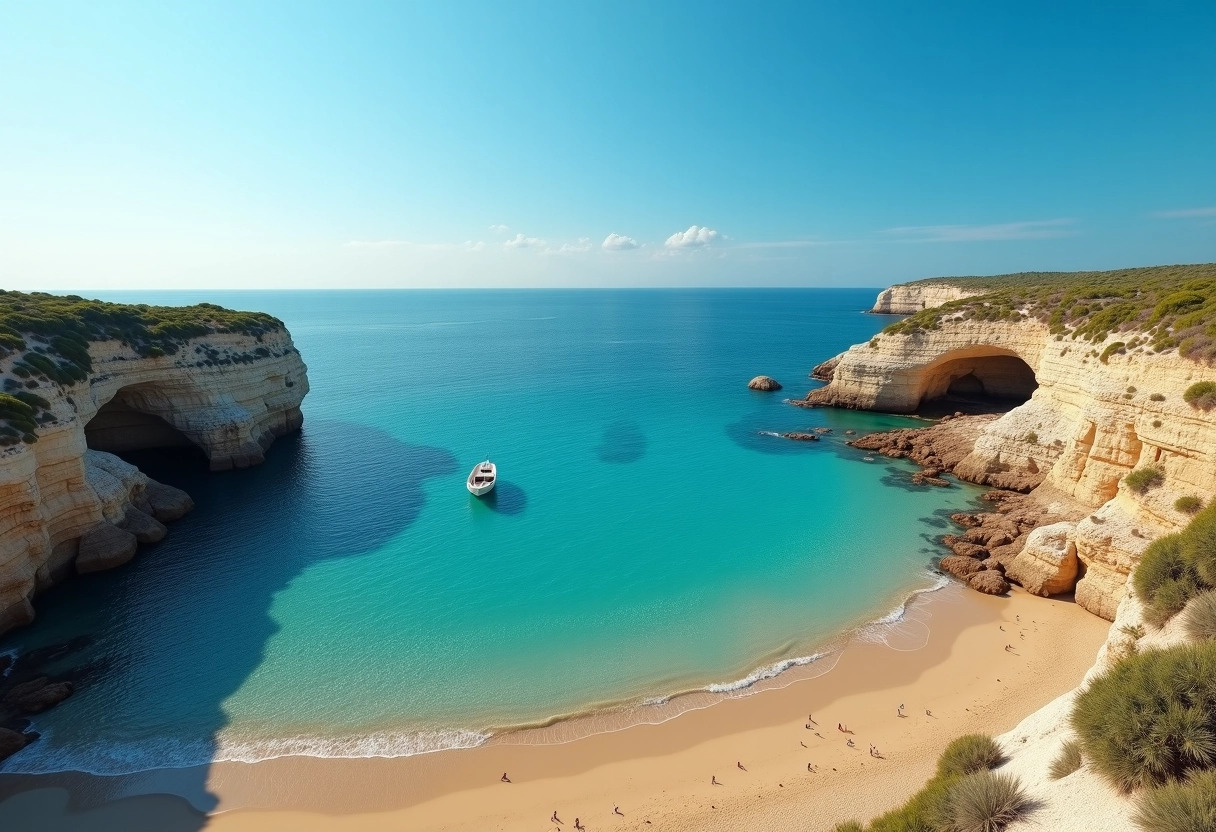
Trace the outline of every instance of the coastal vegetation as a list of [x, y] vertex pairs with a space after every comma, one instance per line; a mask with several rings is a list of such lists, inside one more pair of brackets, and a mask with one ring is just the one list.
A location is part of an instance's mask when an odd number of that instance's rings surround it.
[[990, 771], [1005, 760], [997, 742], [987, 735], [971, 734], [957, 738], [948, 745], [939, 758], [935, 776], [902, 806], [876, 818], [867, 827], [855, 820], [837, 824], [833, 832], [995, 832], [1022, 815], [1030, 803], [1016, 778]]
[[1176, 499], [1174, 503], [1174, 507], [1177, 511], [1188, 514], [1194, 514], [1202, 508], [1203, 503], [1198, 497], [1191, 495], [1184, 495]]
[[[117, 341], [144, 357], [174, 356], [189, 339], [214, 333], [237, 333], [252, 336], [260, 342], [262, 335], [284, 329], [281, 321], [265, 313], [235, 311], [210, 303], [176, 307], [108, 303], [72, 295], [65, 296], [0, 290], [0, 359], [11, 359], [8, 377], [4, 379], [4, 393], [0, 394], [0, 447], [36, 441], [38, 425], [54, 420], [48, 400], [30, 391], [44, 383], [67, 386], [86, 380], [93, 369], [89, 348], [90, 342]], [[254, 360], [254, 356], [235, 356], [229, 361]], [[259, 358], [265, 348], [257, 349]]]
[[1208, 381], [1202, 381], [1191, 385], [1183, 392], [1183, 398], [1185, 402], [1198, 409], [1208, 411], [1216, 406], [1216, 382]]
[[1134, 492], [1142, 494], [1150, 489], [1161, 485], [1164, 481], [1164, 473], [1158, 468], [1151, 466], [1134, 470], [1124, 477], [1124, 483]]
[[1123, 792], [1154, 787], [1186, 777], [1192, 771], [1216, 767], [1216, 642], [1139, 653], [1123, 659], [1078, 696], [1071, 720], [1083, 746], [1085, 757], [1101, 775]]
[[1189, 638], [1195, 641], [1209, 641], [1216, 640], [1216, 592], [1202, 592], [1188, 603], [1183, 613], [1183, 625]]
[[1083, 762], [1083, 756], [1080, 744], [1077, 740], [1068, 740], [1062, 747], [1060, 752], [1051, 765], [1049, 771], [1049, 776], [1054, 780], [1062, 779], [1080, 768]]
[[[1129, 333], [1132, 337], [1110, 343], [1098, 356], [1104, 364], [1114, 355], [1135, 351], [1162, 352], [1175, 349], [1184, 357], [1207, 365], [1216, 361], [1216, 264], [1198, 264], [1068, 273], [1023, 273], [984, 277], [934, 278], [913, 284], [946, 284], [977, 290], [977, 294], [920, 311], [886, 328], [883, 332], [908, 334], [940, 328], [944, 320], [997, 321], [1037, 320], [1047, 325], [1054, 336], [1101, 344], [1112, 334]], [[1207, 407], [1216, 406], [1216, 384], [1214, 388]]]
[[1216, 771], [1193, 772], [1185, 781], [1166, 785], [1148, 792], [1139, 801], [1133, 820], [1144, 832], [1216, 832]]

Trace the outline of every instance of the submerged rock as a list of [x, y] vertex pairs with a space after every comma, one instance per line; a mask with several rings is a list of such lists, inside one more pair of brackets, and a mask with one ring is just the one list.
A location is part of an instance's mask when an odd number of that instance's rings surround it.
[[774, 391], [782, 389], [782, 385], [774, 379], [763, 374], [752, 379], [748, 384], [749, 389], [761, 391]]
[[103, 522], [95, 525], [80, 538], [79, 553], [75, 563], [77, 572], [81, 574], [111, 569], [129, 562], [134, 556], [139, 542], [134, 534]]
[[37, 678], [14, 686], [4, 695], [3, 703], [23, 714], [30, 715], [42, 712], [64, 700], [74, 691], [70, 682], [51, 682], [46, 676]]
[[23, 748], [28, 744], [29, 738], [24, 734], [4, 727], [0, 727], [0, 762]]
[[819, 437], [816, 433], [795, 432], [789, 432], [781, 434], [781, 437], [797, 441], [819, 441]]

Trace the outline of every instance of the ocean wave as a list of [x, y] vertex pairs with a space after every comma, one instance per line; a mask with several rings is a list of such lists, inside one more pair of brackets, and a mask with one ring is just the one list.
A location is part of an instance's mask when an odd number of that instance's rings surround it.
[[741, 679], [725, 683], [716, 683], [708, 685], [703, 689], [712, 693], [730, 693], [749, 688], [760, 681], [773, 678], [793, 667], [808, 665], [824, 657], [826, 653], [816, 653], [809, 656], [798, 657], [782, 660], [756, 670]]
[[100, 742], [55, 746], [53, 732], [45, 732], [40, 740], [0, 764], [0, 772], [12, 774], [41, 774], [70, 771], [106, 776], [162, 769], [177, 769], [208, 765], [214, 762], [239, 762], [252, 763], [289, 756], [305, 756], [341, 759], [380, 757], [406, 757], [446, 750], [471, 748], [481, 745], [491, 737], [490, 733], [467, 730], [428, 730], [424, 731], [391, 731], [344, 737], [331, 737], [300, 735], [278, 738], [219, 737], [217, 741], [164, 738], [123, 742]]

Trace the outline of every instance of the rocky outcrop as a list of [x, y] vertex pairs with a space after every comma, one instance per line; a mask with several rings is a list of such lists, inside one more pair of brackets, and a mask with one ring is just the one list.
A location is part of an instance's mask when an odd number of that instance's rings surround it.
[[827, 382], [832, 381], [836, 365], [839, 363], [841, 356], [838, 355], [813, 367], [810, 373], [810, 377], [819, 380]]
[[765, 375], [761, 375], [753, 378], [748, 384], [749, 389], [760, 391], [776, 391], [782, 389], [782, 385], [774, 379]]
[[193, 505], [185, 493], [153, 481], [109, 452], [180, 444], [198, 449], [214, 471], [259, 464], [271, 441], [301, 426], [300, 403], [308, 388], [305, 366], [285, 329], [253, 336], [218, 332], [184, 341], [174, 355], [143, 356], [117, 340], [89, 342], [92, 370], [86, 380], [65, 384], [14, 373], [15, 355], [0, 359], [0, 379], [7, 389], [19, 388], [44, 399], [35, 442], [11, 444], [0, 449], [0, 633], [33, 620], [33, 596], [73, 573], [113, 567], [129, 560], [138, 541], [151, 542], [164, 535], [163, 524], [181, 516]]
[[998, 417], [992, 415], [960, 416], [945, 419], [930, 427], [917, 429], [900, 429], [868, 435], [846, 443], [859, 449], [877, 452], [890, 458], [906, 458], [936, 472], [953, 472], [958, 464], [971, 453], [984, 429]]
[[880, 292], [870, 312], [880, 314], [912, 314], [922, 310], [939, 306], [947, 302], [979, 294], [979, 292], [946, 283], [917, 283], [893, 286]]
[[[1182, 528], [1190, 517], [1172, 506], [1179, 496], [1216, 494], [1216, 411], [1195, 410], [1182, 400], [1182, 392], [1196, 381], [1216, 379], [1216, 370], [1167, 351], [1105, 349], [1136, 341], [1134, 333], [1113, 334], [1098, 344], [1051, 334], [1043, 322], [1026, 315], [1020, 320], [980, 321], [950, 312], [932, 327], [882, 334], [839, 355], [829, 385], [810, 392], [803, 404], [909, 413], [949, 393], [1011, 400], [1008, 412], [983, 424], [972, 439], [959, 438], [948, 460], [941, 441], [930, 441], [924, 432], [861, 438], [855, 445], [952, 471], [959, 479], [1030, 493], [1040, 512], [1070, 523], [1070, 530], [1056, 528], [1021, 559], [1019, 538], [995, 548], [1018, 547], [1012, 556], [997, 555], [1010, 575], [1042, 595], [1075, 590], [1077, 602], [1096, 614], [1112, 620], [1126, 592], [1127, 577], [1150, 539]], [[1133, 469], [1151, 465], [1163, 471], [1164, 483], [1143, 493], [1132, 492], [1121, 481]], [[914, 302], [929, 306], [954, 298], [927, 293], [930, 283]], [[884, 292], [878, 305], [888, 309], [905, 295]], [[1069, 576], [1072, 549], [1078, 562], [1075, 575]], [[1060, 534], [1072, 541], [1059, 551]]]
[[1071, 592], [1076, 584], [1079, 568], [1075, 540], [1075, 525], [1065, 522], [1035, 528], [1028, 536], [1025, 546], [1009, 565], [1006, 571], [1007, 576], [1033, 594], [1047, 596]]

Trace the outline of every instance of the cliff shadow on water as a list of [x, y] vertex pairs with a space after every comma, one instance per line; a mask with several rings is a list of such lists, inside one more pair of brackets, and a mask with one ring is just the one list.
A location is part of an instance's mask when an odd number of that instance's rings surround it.
[[[181, 805], [176, 824], [166, 827], [166, 813], [150, 814], [144, 826], [137, 811], [127, 813], [123, 829], [202, 829], [217, 800], [207, 789], [209, 765], [166, 770], [166, 755], [183, 751], [190, 762], [215, 759], [218, 733], [229, 724], [223, 705], [261, 664], [269, 641], [279, 629], [270, 612], [275, 596], [303, 572], [327, 560], [356, 557], [375, 551], [415, 522], [424, 507], [426, 480], [457, 473], [456, 457], [446, 449], [406, 444], [370, 426], [313, 419], [301, 433], [277, 440], [260, 467], [212, 475], [196, 456], [141, 451], [128, 457], [153, 478], [189, 491], [197, 509], [171, 526], [170, 535], [123, 568], [70, 581], [40, 598], [36, 623], [8, 635], [0, 647], [24, 650], [88, 635], [90, 644], [65, 660], [66, 668], [93, 668], [79, 676], [77, 694], [46, 715], [55, 746], [40, 739], [7, 763], [7, 772], [31, 771], [21, 760], [27, 755], [43, 755], [37, 770], [86, 768], [89, 757], [101, 761], [97, 771], [149, 769], [137, 774], [0, 774], [0, 801], [24, 799], [19, 793], [42, 787], [68, 785], [71, 801], [67, 825], [40, 828], [94, 828], [95, 808], [120, 796], [167, 794], [185, 795], [194, 809]], [[181, 656], [168, 674], [141, 672], [140, 655], [165, 655], [165, 650]], [[504, 493], [509, 510], [522, 510], [519, 494]], [[173, 740], [158, 749], [158, 726]]]

